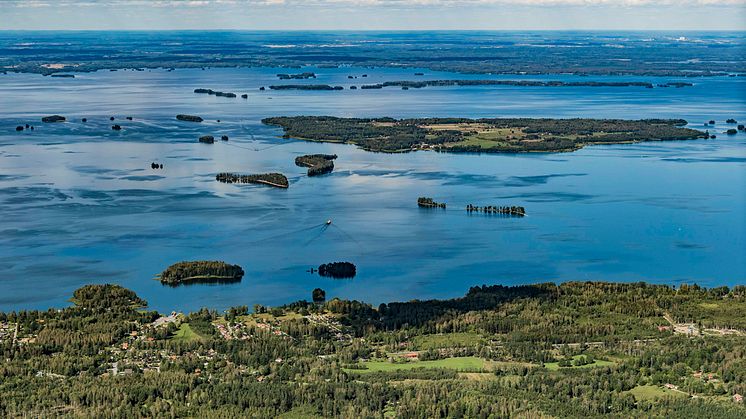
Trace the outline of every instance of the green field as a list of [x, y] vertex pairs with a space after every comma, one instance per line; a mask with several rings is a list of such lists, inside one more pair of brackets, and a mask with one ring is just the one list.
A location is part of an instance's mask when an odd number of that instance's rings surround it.
[[483, 359], [475, 357], [457, 357], [445, 359], [428, 361], [413, 361], [397, 363], [385, 361], [368, 361], [361, 364], [368, 369], [346, 369], [347, 372], [372, 373], [370, 372], [405, 370], [419, 368], [436, 368], [451, 369], [459, 371], [483, 371], [488, 369], [489, 363]]
[[[560, 367], [558, 362], [545, 363], [544, 366], [549, 370], [553, 371], [557, 371], [561, 369], [582, 368], [603, 367], [616, 365], [616, 363], [611, 361], [607, 361], [601, 360], [596, 359], [593, 363], [585, 365], [580, 366]], [[583, 355], [577, 355], [572, 358], [577, 359]]]
[[626, 393], [634, 395], [637, 400], [651, 400], [666, 397], [671, 397], [686, 398], [688, 395], [662, 387], [650, 385], [642, 385], [627, 391]]
[[194, 332], [189, 323], [182, 323], [179, 328], [172, 337], [171, 339], [175, 341], [189, 341], [202, 340], [202, 337], [195, 332]]
[[482, 339], [478, 333], [464, 333], [434, 334], [416, 336], [412, 339], [413, 349], [418, 350], [422, 350], [459, 347], [473, 347], [480, 343]]

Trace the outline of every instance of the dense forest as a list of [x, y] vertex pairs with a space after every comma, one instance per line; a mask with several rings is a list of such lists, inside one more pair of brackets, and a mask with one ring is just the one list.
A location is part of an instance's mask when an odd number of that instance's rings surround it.
[[144, 309], [146, 303], [131, 291], [115, 285], [89, 285], [74, 292], [73, 306], [59, 310], [0, 313], [0, 348], [4, 361], [0, 366], [0, 417], [74, 416], [79, 417], [412, 417], [416, 418], [457, 417], [687, 417], [739, 418], [746, 413], [741, 397], [746, 391], [746, 287], [704, 289], [693, 284], [674, 287], [634, 283], [571, 282], [516, 286], [473, 286], [464, 297], [447, 300], [393, 302], [375, 307], [361, 302], [328, 298], [322, 289], [308, 290], [313, 302], [301, 301], [279, 307], [233, 307], [223, 314], [204, 309], [191, 314], [173, 313], [166, 316]]
[[678, 119], [657, 119], [633, 120], [577, 118], [573, 119], [491, 118], [478, 119], [456, 118], [426, 118], [412, 119], [374, 118], [342, 118], [326, 116], [267, 117], [261, 121], [265, 124], [283, 127], [284, 136], [315, 141], [353, 143], [369, 151], [396, 152], [424, 149], [448, 152], [526, 152], [535, 151], [552, 152], [577, 150], [588, 144], [605, 144], [650, 141], [683, 140], [710, 137], [703, 132], [683, 127], [688, 122]]

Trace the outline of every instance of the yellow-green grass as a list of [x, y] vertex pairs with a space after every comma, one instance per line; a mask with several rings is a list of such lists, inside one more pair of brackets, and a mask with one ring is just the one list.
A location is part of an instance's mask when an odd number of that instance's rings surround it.
[[351, 372], [367, 373], [383, 371], [383, 372], [403, 370], [409, 370], [417, 368], [433, 368], [450, 369], [458, 371], [486, 371], [490, 366], [484, 359], [473, 357], [456, 357], [444, 359], [425, 361], [390, 362], [386, 361], [367, 361], [360, 364], [368, 369], [346, 369], [346, 371]]
[[[597, 359], [592, 363], [580, 366], [560, 367], [558, 362], [545, 363], [544, 365], [548, 370], [553, 371], [557, 371], [561, 369], [582, 368], [604, 367], [609, 366], [613, 366], [617, 364], [612, 361], [606, 361]], [[577, 355], [572, 358], [577, 359], [583, 355]]]
[[625, 393], [633, 395], [637, 400], [651, 400], [668, 397], [686, 398], [687, 394], [662, 387], [651, 385], [641, 385], [643, 386], [638, 386], [627, 391]]
[[179, 328], [172, 337], [171, 339], [175, 341], [189, 341], [200, 340], [203, 338], [194, 331], [188, 323], [182, 323]]
[[481, 336], [476, 333], [464, 332], [462, 333], [435, 334], [415, 336], [412, 340], [413, 348], [417, 350], [422, 350], [457, 347], [473, 347], [480, 343], [482, 340]]

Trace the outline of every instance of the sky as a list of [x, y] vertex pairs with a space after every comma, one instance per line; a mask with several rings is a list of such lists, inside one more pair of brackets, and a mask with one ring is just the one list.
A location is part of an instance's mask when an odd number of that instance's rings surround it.
[[198, 29], [291, 30], [537, 30], [746, 30], [746, 0], [0, 0], [0, 30], [129, 30]]

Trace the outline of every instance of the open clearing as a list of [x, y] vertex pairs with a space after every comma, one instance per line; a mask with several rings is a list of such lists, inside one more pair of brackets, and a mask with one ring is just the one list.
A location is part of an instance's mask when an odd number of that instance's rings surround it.
[[436, 368], [451, 369], [459, 371], [485, 371], [491, 368], [489, 362], [477, 357], [456, 357], [437, 360], [427, 361], [387, 362], [389, 361], [368, 361], [361, 364], [368, 369], [345, 369], [349, 372], [370, 373], [372, 372], [406, 370], [418, 368]]
[[[545, 363], [544, 366], [549, 370], [553, 371], [557, 371], [561, 369], [582, 368], [604, 367], [609, 366], [613, 366], [617, 364], [611, 361], [597, 360], [592, 363], [580, 366], [560, 367], [558, 362]], [[579, 358], [583, 355], [577, 355], [573, 357], [574, 360]]]
[[187, 341], [202, 340], [202, 337], [195, 332], [188, 323], [182, 323], [179, 328], [175, 333], [172, 338], [172, 340], [177, 341]]
[[627, 391], [626, 393], [634, 395], [637, 400], [652, 400], [660, 398], [669, 397], [685, 398], [688, 396], [681, 392], [676, 391], [657, 386], [649, 385], [642, 386], [638, 386]]

